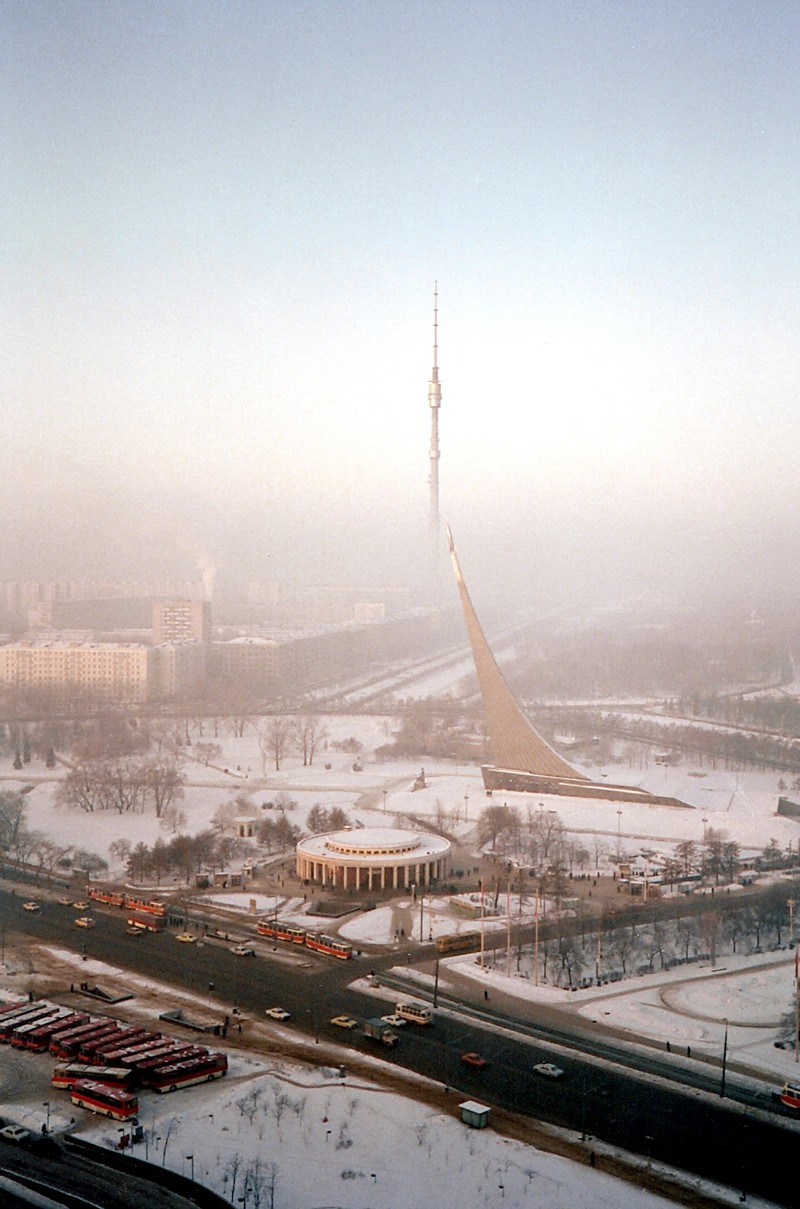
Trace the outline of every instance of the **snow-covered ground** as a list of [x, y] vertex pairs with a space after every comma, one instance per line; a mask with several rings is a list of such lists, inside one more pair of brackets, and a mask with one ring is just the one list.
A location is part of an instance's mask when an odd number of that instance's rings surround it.
[[[634, 1182], [614, 1178], [602, 1168], [622, 1156], [594, 1141], [578, 1149], [580, 1162], [496, 1134], [492, 1128], [474, 1131], [459, 1120], [457, 1092], [448, 1112], [425, 1103], [426, 1080], [409, 1076], [420, 1094], [404, 1097], [382, 1087], [380, 1059], [365, 1060], [376, 1069], [375, 1080], [340, 1073], [339, 1062], [347, 1064], [348, 1050], [334, 1046], [321, 1061], [298, 1062], [256, 1052], [260, 1035], [272, 1051], [282, 1035], [291, 1036], [290, 1027], [246, 1022], [249, 1050], [228, 1047], [230, 1069], [226, 1079], [163, 1097], [149, 1092], [139, 1097], [144, 1139], [132, 1152], [199, 1180], [236, 1203], [249, 1191], [244, 1205], [273, 1205], [275, 1209], [311, 1209], [322, 1204], [348, 1209], [392, 1209], [401, 1204], [409, 1209], [464, 1209], [464, 1205], [507, 1205], [509, 1209], [574, 1209], [577, 1205], [601, 1209], [652, 1209], [671, 1202], [636, 1186], [636, 1171], [643, 1173], [646, 1161], [628, 1157]], [[749, 1064], [757, 1057], [750, 1033], [782, 1012], [791, 964], [784, 952], [754, 970], [745, 966], [728, 980], [724, 998], [719, 998], [719, 972], [706, 971], [687, 985], [671, 975], [639, 982], [618, 993], [571, 996], [577, 1011], [598, 1013], [640, 1036], [670, 1037], [676, 1049], [688, 1041], [697, 1049], [722, 1045], [719, 1029], [709, 1025], [723, 1009], [729, 1013], [729, 1055], [732, 1063], [741, 1054]], [[64, 1093], [53, 1091], [45, 1105], [40, 1090], [27, 1097], [20, 1088], [11, 1102], [0, 1103], [0, 1115], [39, 1132], [49, 1110], [50, 1129], [64, 1130], [77, 1110], [79, 1133], [101, 1145], [118, 1146], [123, 1129], [70, 1107]], [[41, 949], [48, 971], [69, 978], [69, 969], [107, 985], [117, 980], [137, 994], [129, 1009], [147, 1022], [177, 997], [172, 991], [96, 961], [82, 962], [67, 950]], [[730, 1206], [738, 1203], [740, 1194], [649, 1164], [651, 1171]], [[16, 981], [12, 954], [3, 970], [4, 998]], [[497, 971], [484, 971], [479, 976], [499, 990], [504, 981]], [[558, 994], [550, 988], [527, 988], [527, 994], [550, 998]], [[188, 1011], [208, 1004], [179, 996]], [[655, 1011], [652, 997], [664, 991], [664, 1000]], [[596, 1154], [596, 1167], [588, 1165], [590, 1146]], [[462, 957], [451, 964], [462, 971], [466, 962]], [[21, 1059], [44, 1066], [44, 1058]], [[749, 1195], [750, 1205], [766, 1205]], [[747, 1017], [740, 1029], [737, 1012]], [[790, 1056], [780, 1056], [789, 1070]]]
[[[600, 1147], [596, 1171], [484, 1131], [468, 1130], [457, 1118], [358, 1081], [339, 1080], [334, 1067], [303, 1066], [231, 1052], [231, 1074], [221, 1083], [171, 1097], [144, 1097], [143, 1118], [150, 1157], [209, 1183], [234, 1201], [243, 1195], [245, 1173], [262, 1182], [261, 1204], [271, 1203], [264, 1190], [275, 1172], [275, 1209], [308, 1209], [319, 1204], [358, 1207], [497, 1205], [520, 1206], [649, 1206], [658, 1200], [603, 1173]], [[389, 740], [390, 725], [385, 718], [337, 717], [329, 719], [329, 745], [308, 768], [290, 756], [278, 772], [263, 767], [255, 733], [223, 738], [224, 754], [214, 767], [186, 760], [185, 829], [192, 833], [208, 827], [218, 807], [244, 793], [257, 813], [284, 791], [295, 804], [288, 815], [301, 829], [312, 805], [344, 807], [355, 826], [396, 826], [401, 815], [434, 817], [443, 808], [450, 816], [449, 829], [469, 842], [480, 813], [499, 798], [487, 799], [477, 767], [425, 761], [426, 789], [413, 791], [418, 761], [376, 762], [372, 752]], [[646, 1036], [692, 1054], [692, 1061], [721, 1051], [727, 1017], [729, 1056], [761, 1071], [772, 1086], [797, 1070], [793, 1055], [773, 1047], [792, 995], [792, 958], [785, 953], [757, 959], [724, 959], [725, 971], [691, 967], [602, 988], [571, 993], [517, 978], [514, 987], [501, 967], [479, 968], [472, 957], [452, 960], [453, 978], [475, 977], [501, 993], [559, 999], [575, 1012], [593, 1015], [636, 1036]], [[760, 852], [773, 837], [784, 850], [799, 841], [798, 823], [777, 816], [777, 775], [685, 767], [637, 770], [612, 764], [584, 769], [594, 778], [638, 784], [689, 803], [687, 810], [509, 794], [509, 802], [522, 810], [556, 809], [565, 829], [578, 836], [603, 836], [608, 848], [636, 853], [642, 845], [668, 848], [684, 838], [701, 843], [707, 826], [721, 829], [746, 852]], [[54, 805], [59, 773], [32, 764], [22, 774], [0, 769], [0, 788], [25, 787], [29, 826], [64, 846], [71, 844], [110, 858], [110, 845], [120, 837], [150, 845], [163, 832], [152, 815], [68, 814]], [[357, 942], [392, 943], [399, 918], [411, 919], [424, 937], [475, 925], [474, 921], [455, 922], [445, 904], [433, 899], [422, 904], [402, 901], [347, 920], [340, 930]], [[0, 1108], [0, 1114], [41, 1127], [41, 1099]], [[333, 742], [353, 736], [363, 744], [363, 772], [353, 771], [353, 756], [334, 749]], [[246, 920], [254, 893], [220, 896]], [[281, 913], [303, 916], [309, 905], [296, 898], [280, 898]], [[88, 1135], [116, 1144], [116, 1131], [89, 1123]], [[256, 911], [273, 911], [276, 897], [255, 891]]]
[[[377, 761], [372, 753], [391, 739], [391, 723], [389, 719], [358, 716], [333, 716], [327, 719], [328, 748], [317, 753], [313, 766], [304, 768], [296, 755], [286, 757], [279, 772], [264, 767], [255, 730], [251, 726], [241, 738], [221, 734], [223, 754], [212, 767], [192, 758], [193, 747], [184, 749], [187, 786], [180, 807], [187, 819], [183, 829], [193, 834], [209, 826], [219, 807], [244, 796], [256, 814], [270, 817], [264, 805], [284, 793], [294, 804], [287, 816], [302, 829], [313, 805], [346, 809], [353, 826], [394, 826], [400, 816], [448, 817], [448, 828], [459, 836], [468, 837], [483, 810], [499, 798], [487, 798], [478, 767], [439, 761], [425, 761], [426, 788], [415, 791], [411, 788], [420, 769], [418, 760]], [[524, 818], [528, 811], [555, 809], [565, 829], [575, 836], [600, 837], [608, 847], [635, 852], [644, 844], [667, 850], [683, 839], [702, 843], [707, 827], [721, 830], [745, 852], [758, 853], [774, 838], [783, 850], [800, 842], [800, 822], [776, 815], [780, 776], [774, 772], [712, 770], [689, 763], [676, 767], [631, 768], [625, 763], [578, 766], [595, 780], [634, 784], [687, 803], [687, 809], [521, 794], [507, 795]], [[66, 812], [55, 805], [56, 788], [65, 770], [47, 771], [41, 763], [31, 763], [23, 773], [15, 773], [9, 761], [0, 771], [0, 788], [26, 788], [29, 826], [46, 834], [54, 843], [83, 847], [108, 859], [112, 842], [125, 838], [151, 846], [158, 836], [169, 839], [153, 815]], [[353, 771], [354, 756], [334, 749], [334, 743], [352, 737], [363, 745], [363, 771]]]

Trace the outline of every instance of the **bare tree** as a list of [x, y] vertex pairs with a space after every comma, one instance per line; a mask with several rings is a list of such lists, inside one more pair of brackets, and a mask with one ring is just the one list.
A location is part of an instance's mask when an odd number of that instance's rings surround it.
[[223, 750], [222, 746], [218, 743], [207, 741], [195, 744], [194, 753], [197, 759], [202, 760], [205, 766], [222, 756]]
[[165, 811], [184, 795], [185, 778], [181, 772], [175, 759], [168, 757], [163, 757], [146, 762], [142, 769], [143, 791], [154, 806], [156, 816], [159, 820]]
[[40, 872], [44, 873], [49, 884], [55, 869], [59, 862], [72, 851], [72, 846], [64, 846], [56, 844], [40, 833], [33, 833], [35, 838], [32, 851], [38, 862]]
[[162, 827], [173, 835], [182, 830], [186, 827], [188, 820], [188, 816], [186, 812], [178, 807], [175, 803], [165, 808], [160, 817], [160, 823]]
[[327, 736], [327, 728], [324, 722], [316, 715], [303, 715], [293, 719], [291, 725], [292, 736], [302, 756], [303, 766], [311, 766], [319, 743]]
[[291, 728], [289, 720], [282, 716], [274, 716], [268, 720], [265, 731], [259, 734], [259, 744], [262, 756], [262, 767], [263, 775], [266, 775], [266, 765], [268, 757], [272, 759], [276, 771], [280, 771], [281, 763], [288, 748], [291, 736]]

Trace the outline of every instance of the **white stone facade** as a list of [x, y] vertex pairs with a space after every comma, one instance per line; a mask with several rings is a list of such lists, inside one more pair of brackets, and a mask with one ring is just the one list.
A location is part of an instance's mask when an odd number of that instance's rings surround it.
[[447, 874], [451, 849], [450, 842], [440, 836], [388, 828], [363, 828], [312, 836], [300, 841], [296, 849], [296, 872], [302, 880], [334, 888], [372, 891], [409, 889], [413, 886], [426, 887], [442, 881]]

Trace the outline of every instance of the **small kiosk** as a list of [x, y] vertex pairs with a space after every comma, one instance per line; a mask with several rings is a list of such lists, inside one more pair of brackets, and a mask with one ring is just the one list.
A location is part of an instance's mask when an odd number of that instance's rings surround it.
[[466, 1124], [473, 1128], [484, 1128], [488, 1126], [489, 1122], [489, 1118], [490, 1108], [474, 1101], [464, 1101], [459, 1106], [462, 1121]]

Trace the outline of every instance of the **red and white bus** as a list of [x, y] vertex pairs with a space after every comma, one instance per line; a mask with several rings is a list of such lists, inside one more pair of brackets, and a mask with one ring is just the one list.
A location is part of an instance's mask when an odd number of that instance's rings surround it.
[[800, 1083], [787, 1082], [780, 1093], [778, 1093], [778, 1098], [784, 1106], [796, 1112], [800, 1112]]
[[143, 1082], [147, 1076], [148, 1072], [155, 1071], [165, 1066], [205, 1056], [209, 1053], [205, 1047], [182, 1044], [178, 1042], [169, 1054], [161, 1056], [157, 1055], [137, 1062], [135, 1070]]
[[228, 1064], [226, 1055], [216, 1053], [172, 1064], [148, 1072], [144, 1081], [146, 1086], [160, 1093], [168, 1093], [190, 1085], [213, 1080], [224, 1076], [227, 1071]]
[[69, 1058], [77, 1055], [83, 1045], [93, 1041], [107, 1040], [112, 1033], [119, 1031], [119, 1027], [115, 1021], [99, 1021], [95, 1020], [52, 1038], [50, 1044], [50, 1052], [60, 1058]]
[[138, 1115], [138, 1101], [136, 1096], [125, 1090], [94, 1080], [76, 1080], [70, 1089], [70, 1098], [72, 1103], [89, 1110], [119, 1120], [128, 1120]]
[[158, 1035], [145, 1036], [126, 1045], [108, 1050], [98, 1051], [97, 1057], [102, 1059], [104, 1065], [130, 1065], [135, 1059], [156, 1048], [161, 1046], [161, 1041]]
[[130, 1027], [118, 1030], [96, 1044], [91, 1042], [81, 1048], [80, 1052], [81, 1060], [94, 1060], [101, 1064], [107, 1064], [106, 1059], [109, 1053], [121, 1051], [133, 1048], [141, 1040], [147, 1040], [149, 1033], [147, 1029]]
[[26, 999], [24, 1000], [18, 1000], [0, 1005], [0, 1019], [5, 1016], [16, 1012], [25, 1007], [30, 1007], [30, 1002]]
[[125, 898], [125, 904], [131, 912], [137, 913], [142, 912], [148, 915], [155, 915], [162, 916], [166, 915], [166, 905], [163, 900], [152, 900], [126, 895]]
[[52, 1019], [57, 1021], [67, 1016], [65, 1008], [50, 1007], [46, 1012], [22, 1018], [12, 1025], [6, 1036], [6, 1041], [10, 1041], [12, 1046], [23, 1046], [21, 1038], [26, 1036], [41, 1025], [50, 1023]]
[[257, 921], [257, 932], [261, 935], [274, 939], [303, 945], [305, 942], [306, 930], [300, 927], [281, 922], [274, 918], [270, 919], [265, 918]]
[[77, 1063], [56, 1065], [51, 1078], [51, 1083], [54, 1087], [65, 1088], [70, 1088], [79, 1080], [88, 1080], [119, 1088], [128, 1089], [133, 1085], [135, 1078], [134, 1072], [127, 1068], [107, 1067], [100, 1067]]
[[68, 1013], [67, 1015], [39, 1026], [28, 1035], [25, 1044], [25, 1048], [37, 1052], [46, 1052], [53, 1038], [58, 1036], [63, 1032], [87, 1022], [89, 1018], [88, 1014], [74, 1013]]
[[54, 1005], [49, 1005], [41, 1001], [32, 1004], [28, 1003], [12, 1012], [6, 1014], [0, 1018], [0, 1042], [8, 1042], [13, 1029], [18, 1025], [39, 1018], [43, 1023], [45, 1018], [54, 1010]]
[[307, 948], [344, 960], [351, 959], [353, 950], [351, 943], [332, 936], [307, 932], [305, 943]]
[[152, 1059], [160, 1059], [162, 1064], [171, 1060], [171, 1056], [179, 1047], [178, 1043], [170, 1039], [162, 1039], [154, 1044], [148, 1043], [141, 1052], [131, 1054], [123, 1060], [123, 1064], [134, 1070], [140, 1070], [142, 1064], [148, 1062]]
[[138, 929], [143, 931], [158, 932], [165, 930], [166, 926], [166, 919], [164, 915], [149, 914], [139, 914], [138, 912], [128, 916], [127, 923], [129, 927]]

